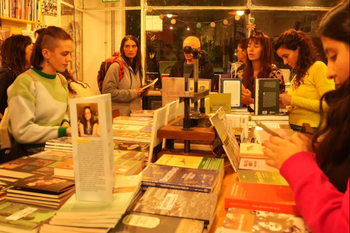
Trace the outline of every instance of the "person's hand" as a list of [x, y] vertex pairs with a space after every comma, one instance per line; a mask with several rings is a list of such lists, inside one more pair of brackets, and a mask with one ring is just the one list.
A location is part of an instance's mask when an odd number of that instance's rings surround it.
[[288, 106], [291, 105], [291, 95], [290, 95], [283, 93], [284, 94], [280, 94], [279, 97], [280, 105], [284, 106]]
[[270, 166], [280, 169], [282, 165], [288, 158], [297, 153], [303, 151], [308, 151], [308, 148], [306, 144], [300, 136], [301, 135], [296, 133], [296, 134], [291, 135], [293, 136], [288, 139], [290, 140], [280, 138], [275, 136], [270, 137], [270, 139], [265, 141], [263, 143], [265, 147], [263, 151], [266, 157], [267, 155], [266, 163]]
[[140, 97], [143, 92], [144, 91], [140, 88], [137, 88], [136, 90], [138, 98], [139, 97]]
[[140, 96], [141, 97], [142, 97], [146, 96], [149, 92], [149, 88], [146, 88], [146, 90], [145, 88]]
[[253, 99], [251, 97], [251, 93], [248, 89], [244, 89], [244, 91], [242, 88], [242, 94], [241, 96], [242, 100], [242, 104], [250, 105], [253, 101]]
[[66, 129], [66, 133], [69, 138], [71, 135], [71, 127], [67, 127]]

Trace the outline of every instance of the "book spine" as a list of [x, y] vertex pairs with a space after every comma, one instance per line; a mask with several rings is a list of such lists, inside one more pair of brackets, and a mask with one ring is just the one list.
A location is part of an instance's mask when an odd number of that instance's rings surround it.
[[244, 200], [237, 200], [226, 198], [225, 199], [225, 208], [231, 208], [229, 207], [239, 208], [243, 208], [256, 210], [267, 211], [278, 213], [290, 214], [298, 216], [300, 216], [300, 213], [295, 205], [291, 205], [278, 203], [263, 203], [255, 201], [249, 200], [250, 201]]
[[212, 189], [211, 188], [195, 187], [178, 185], [174, 184], [160, 183], [154, 182], [142, 181], [142, 186], [145, 187], [155, 187], [164, 188], [175, 189], [179, 190], [190, 191], [206, 193], [211, 193], [212, 191]]

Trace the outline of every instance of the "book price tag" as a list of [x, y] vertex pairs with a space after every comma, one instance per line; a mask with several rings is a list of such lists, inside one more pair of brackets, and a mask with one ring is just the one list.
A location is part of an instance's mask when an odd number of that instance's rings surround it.
[[36, 211], [37, 209], [38, 208], [28, 207], [11, 215], [6, 218], [8, 220], [16, 221], [23, 217], [24, 217]]

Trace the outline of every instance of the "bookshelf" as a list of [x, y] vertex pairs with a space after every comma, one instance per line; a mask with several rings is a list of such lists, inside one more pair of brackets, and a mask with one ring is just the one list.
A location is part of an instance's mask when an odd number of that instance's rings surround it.
[[6, 25], [6, 22], [12, 23], [23, 24], [39, 24], [42, 22], [38, 21], [33, 21], [20, 19], [7, 17], [1, 16], [0, 17], [2, 21], [4, 25], [5, 23]]

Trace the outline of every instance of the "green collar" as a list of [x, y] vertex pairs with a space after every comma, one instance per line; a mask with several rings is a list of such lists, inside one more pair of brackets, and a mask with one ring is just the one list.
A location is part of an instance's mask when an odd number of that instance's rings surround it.
[[32, 70], [36, 71], [35, 72], [43, 77], [50, 79], [55, 79], [56, 78], [56, 74], [52, 74], [54, 75], [44, 73], [41, 71], [33, 67]]

